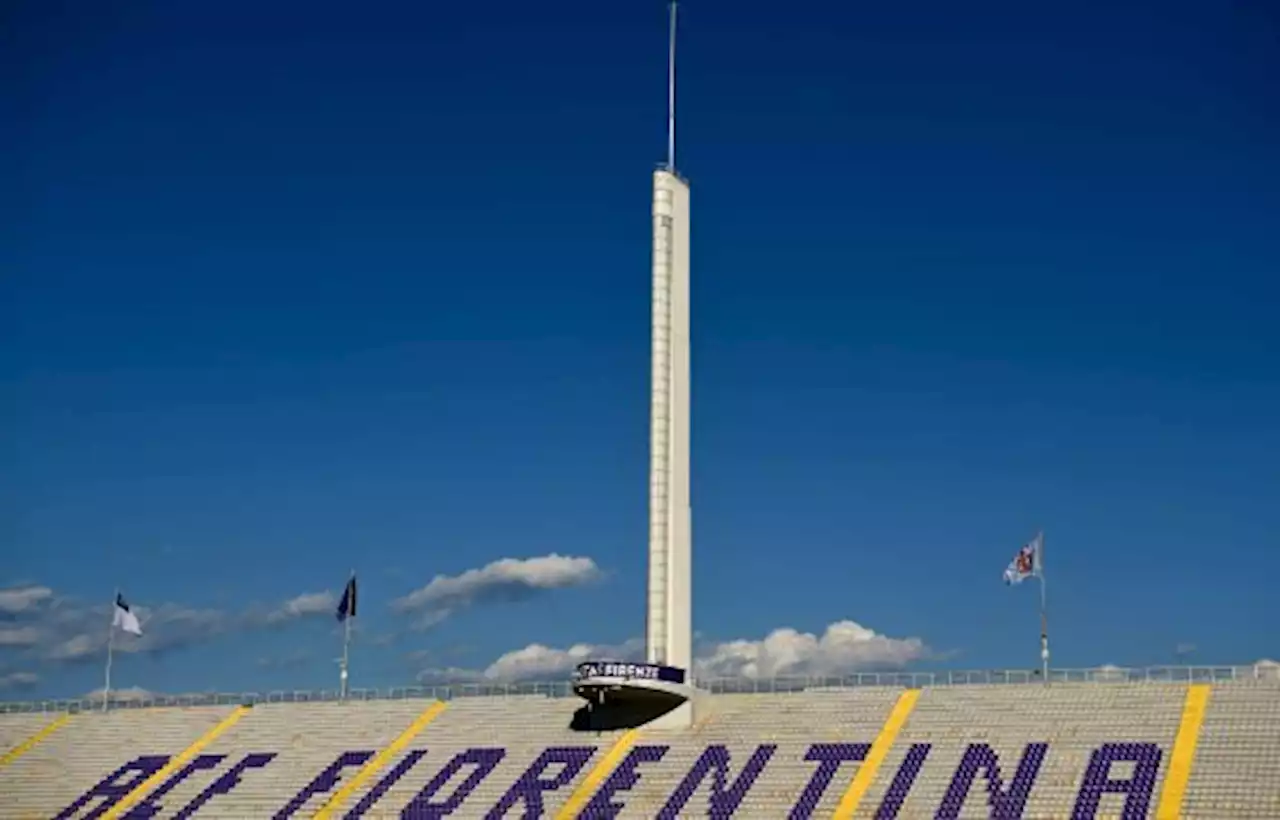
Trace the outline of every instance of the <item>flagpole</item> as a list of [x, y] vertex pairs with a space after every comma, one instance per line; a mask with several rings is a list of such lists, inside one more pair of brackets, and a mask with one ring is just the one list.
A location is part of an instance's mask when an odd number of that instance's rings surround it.
[[110, 611], [110, 620], [108, 646], [103, 693], [103, 699], [102, 710], [107, 711], [111, 688], [111, 676], [113, 660], [115, 625], [115, 607], [119, 597], [119, 588], [117, 587], [113, 596]]
[[[348, 693], [349, 651], [350, 644], [352, 615], [348, 614], [343, 620], [343, 648], [340, 666], [340, 699], [346, 700]], [[355, 574], [354, 568], [351, 572], [350, 578], [354, 580]]]
[[351, 620], [348, 616], [344, 621], [343, 651], [340, 666], [340, 698], [344, 700], [347, 698], [348, 686], [348, 673], [349, 651], [351, 624]]
[[1043, 557], [1045, 540], [1043, 530], [1039, 534], [1039, 555], [1037, 556], [1039, 573], [1040, 591], [1041, 651], [1042, 676], [1045, 684], [1049, 683], [1050, 654], [1047, 627], [1047, 604], [1046, 575]]

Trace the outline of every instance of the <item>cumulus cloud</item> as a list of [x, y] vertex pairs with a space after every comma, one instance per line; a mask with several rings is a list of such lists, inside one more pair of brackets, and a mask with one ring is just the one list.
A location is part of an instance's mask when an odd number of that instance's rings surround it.
[[53, 591], [48, 587], [33, 585], [25, 585], [0, 590], [0, 614], [11, 615], [17, 615], [31, 610], [53, 597]]
[[[159, 654], [207, 642], [232, 630], [235, 625], [234, 617], [222, 610], [190, 607], [173, 603], [166, 603], [153, 607], [135, 604], [132, 609], [142, 623], [143, 635], [139, 637], [123, 633], [116, 636], [115, 651], [124, 654]], [[66, 600], [43, 622], [35, 625], [46, 634], [38, 648], [43, 659], [53, 662], [74, 662], [90, 659], [104, 654], [109, 640], [110, 606], [85, 606]]]
[[483, 672], [466, 668], [449, 666], [451, 667], [429, 667], [420, 671], [416, 676], [416, 680], [423, 685], [440, 685], [478, 682], [484, 680]]
[[[846, 620], [830, 624], [821, 635], [784, 628], [776, 629], [761, 640], [737, 640], [704, 644], [698, 648], [694, 661], [694, 673], [701, 678], [761, 678], [795, 676], [837, 676], [854, 672], [899, 669], [915, 661], [934, 657], [934, 653], [918, 638], [890, 638], [851, 621]], [[566, 648], [554, 648], [538, 643], [505, 653], [482, 671], [459, 674], [461, 670], [431, 670], [433, 679], [441, 679], [446, 671], [457, 675], [457, 679], [482, 679], [492, 681], [564, 679], [578, 663], [590, 659], [643, 660], [645, 643], [638, 638], [616, 645], [577, 644]]]
[[477, 605], [522, 600], [547, 591], [583, 585], [599, 577], [600, 570], [592, 559], [585, 557], [562, 556], [554, 554], [526, 559], [506, 558], [495, 561], [481, 568], [468, 570], [456, 576], [437, 575], [428, 584], [392, 602], [394, 611], [417, 614], [419, 627], [428, 627], [440, 622], [458, 610]]
[[[157, 697], [158, 693], [137, 687], [127, 687], [119, 689], [113, 688], [110, 692], [110, 699], [115, 702], [126, 702], [148, 700]], [[90, 700], [99, 700], [103, 699], [104, 691], [101, 687], [85, 694], [82, 698]]]
[[1092, 679], [1098, 681], [1125, 681], [1128, 677], [1128, 672], [1123, 668], [1114, 664], [1104, 664], [1093, 669]]
[[11, 647], [31, 647], [39, 643], [41, 635], [40, 631], [32, 626], [0, 626], [0, 648]]
[[261, 617], [264, 622], [275, 625], [319, 615], [331, 616], [336, 612], [337, 596], [331, 591], [324, 592], [306, 593], [299, 595], [264, 613]]
[[821, 636], [788, 628], [777, 628], [761, 641], [737, 640], [711, 645], [695, 659], [695, 672], [701, 678], [724, 677], [763, 678], [789, 676], [837, 676], [851, 672], [896, 669], [929, 656], [929, 650], [920, 638], [897, 639], [884, 636], [849, 619], [829, 624]]
[[641, 661], [644, 656], [644, 642], [640, 639], [633, 639], [618, 645], [575, 644], [566, 649], [557, 649], [537, 643], [503, 654], [485, 669], [481, 676], [489, 680], [529, 680], [562, 679], [579, 664], [589, 659], [603, 659], [625, 661]]
[[0, 691], [4, 691], [26, 689], [34, 686], [39, 682], [40, 678], [38, 674], [30, 672], [21, 671], [1, 674], [0, 675]]
[[[55, 592], [48, 587], [29, 585], [0, 589], [0, 652], [20, 657], [24, 664], [65, 664], [99, 659], [106, 653], [112, 608], [108, 602], [90, 603]], [[116, 653], [156, 655], [204, 643], [232, 633], [278, 626], [307, 617], [330, 616], [337, 600], [333, 592], [312, 592], [293, 597], [273, 606], [256, 606], [240, 611], [195, 607], [169, 602], [152, 605], [134, 599], [132, 608], [142, 624], [142, 636], [118, 633], [114, 643]]]

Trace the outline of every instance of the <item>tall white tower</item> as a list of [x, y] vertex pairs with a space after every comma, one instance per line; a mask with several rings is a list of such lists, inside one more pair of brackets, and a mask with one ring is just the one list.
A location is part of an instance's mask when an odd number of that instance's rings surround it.
[[668, 81], [668, 140], [666, 164], [654, 172], [652, 210], [653, 221], [649, 505], [649, 570], [646, 621], [647, 665], [604, 660], [580, 663], [574, 673], [574, 691], [588, 701], [586, 725], [591, 726], [593, 709], [621, 705], [637, 723], [656, 728], [682, 728], [692, 724], [699, 695], [692, 683], [690, 456], [690, 187], [675, 171], [675, 64], [676, 2], [671, 0]]
[[668, 80], [668, 131], [667, 162], [653, 174], [653, 204], [651, 375], [649, 507], [649, 568], [646, 642], [648, 662], [692, 671], [690, 453], [690, 188], [675, 169], [675, 67], [676, 3], [670, 5]]

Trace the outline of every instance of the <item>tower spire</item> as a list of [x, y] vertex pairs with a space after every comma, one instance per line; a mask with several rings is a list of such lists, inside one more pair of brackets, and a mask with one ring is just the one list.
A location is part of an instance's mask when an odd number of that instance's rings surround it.
[[669, 7], [669, 33], [668, 78], [667, 156], [666, 168], [670, 173], [675, 173], [675, 97], [676, 92], [675, 77], [675, 62], [677, 11], [677, 0], [671, 0]]

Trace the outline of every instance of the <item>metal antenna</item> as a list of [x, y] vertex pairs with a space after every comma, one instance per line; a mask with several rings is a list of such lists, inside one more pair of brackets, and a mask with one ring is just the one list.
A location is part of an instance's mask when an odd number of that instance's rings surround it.
[[668, 125], [667, 170], [675, 174], [675, 60], [677, 9], [677, 0], [673, 0], [670, 4], [669, 25], [668, 91]]

